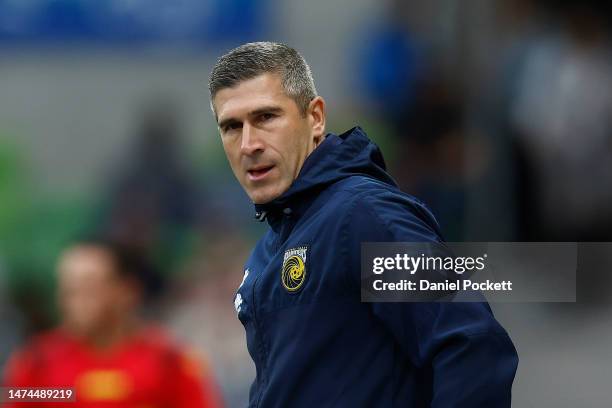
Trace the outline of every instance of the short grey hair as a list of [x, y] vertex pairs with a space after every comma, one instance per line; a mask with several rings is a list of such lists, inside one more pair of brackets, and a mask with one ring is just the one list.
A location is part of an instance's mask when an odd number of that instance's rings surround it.
[[310, 102], [316, 97], [317, 93], [310, 68], [304, 58], [294, 49], [282, 43], [268, 42], [254, 42], [241, 45], [219, 58], [211, 73], [209, 81], [209, 88], [211, 104], [214, 113], [213, 99], [220, 90], [237, 86], [240, 82], [251, 79], [266, 73], [276, 73], [281, 75], [282, 82], [285, 93], [295, 101], [301, 113], [305, 115]]

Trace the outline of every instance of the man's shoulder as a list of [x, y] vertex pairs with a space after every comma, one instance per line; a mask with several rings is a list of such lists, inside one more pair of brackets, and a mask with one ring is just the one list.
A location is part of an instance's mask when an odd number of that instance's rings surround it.
[[391, 236], [401, 239], [413, 238], [413, 232], [420, 232], [419, 236], [427, 239], [442, 238], [439, 226], [431, 210], [419, 199], [402, 191], [395, 186], [367, 176], [357, 175], [345, 179], [332, 186], [326, 199], [329, 215], [333, 217], [340, 217], [346, 220], [345, 225], [350, 226], [356, 224], [375, 226], [387, 230]]
[[399, 210], [411, 212], [418, 211], [422, 208], [427, 209], [426, 205], [419, 199], [409, 194], [402, 191], [396, 186], [384, 182], [365, 175], [355, 175], [344, 179], [331, 186], [328, 192], [329, 196], [325, 197], [331, 208], [346, 214], [351, 208], [358, 207], [358, 210], [367, 210], [373, 212], [384, 210], [385, 206], [390, 208], [395, 207]]
[[360, 174], [356, 174], [344, 178], [336, 182], [330, 186], [330, 192], [337, 194], [350, 194], [357, 195], [367, 193], [372, 193], [390, 191], [396, 191], [402, 193], [398, 188], [385, 182], [369, 176]]

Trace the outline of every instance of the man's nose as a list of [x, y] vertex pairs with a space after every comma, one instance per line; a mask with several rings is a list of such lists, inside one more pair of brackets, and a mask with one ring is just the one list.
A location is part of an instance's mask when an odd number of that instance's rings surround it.
[[245, 122], [243, 125], [242, 130], [241, 149], [241, 153], [245, 155], [253, 155], [259, 151], [263, 151], [264, 147], [262, 142], [258, 135], [258, 131], [252, 126]]

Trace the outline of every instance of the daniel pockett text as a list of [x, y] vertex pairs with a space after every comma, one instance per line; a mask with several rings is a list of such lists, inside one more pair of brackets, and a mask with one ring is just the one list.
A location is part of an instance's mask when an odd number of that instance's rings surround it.
[[[488, 279], [484, 282], [473, 281], [469, 279], [452, 279], [450, 271], [461, 277], [466, 272], [481, 271], [486, 268], [487, 253], [479, 257], [441, 256], [427, 256], [422, 253], [418, 256], [414, 256], [404, 253], [389, 257], [375, 257], [372, 261], [372, 273], [379, 275], [391, 270], [402, 271], [414, 275], [419, 271], [423, 273], [424, 277], [417, 280], [402, 279], [397, 282], [386, 282], [382, 279], [373, 280], [372, 288], [377, 291], [395, 290], [422, 291], [438, 291], [442, 292], [453, 291], [490, 291], [496, 290], [512, 291], [512, 281], [504, 280], [500, 282], [492, 281]], [[442, 271], [451, 276], [451, 279], [438, 280], [441, 275], [437, 275], [435, 280], [426, 277], [426, 272], [438, 272]]]
[[367, 302], [462, 301], [481, 301], [485, 300], [506, 302], [521, 301], [539, 301], [570, 302], [575, 301], [575, 281], [578, 251], [577, 243], [363, 243], [361, 257], [361, 278], [362, 300]]

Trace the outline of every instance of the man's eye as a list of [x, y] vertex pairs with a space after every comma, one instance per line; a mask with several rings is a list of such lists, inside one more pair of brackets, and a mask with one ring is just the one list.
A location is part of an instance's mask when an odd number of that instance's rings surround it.
[[271, 119], [276, 116], [275, 115], [271, 113], [264, 113], [260, 115], [260, 121], [266, 121]]
[[224, 132], [226, 132], [234, 130], [241, 128], [242, 125], [238, 123], [233, 123], [225, 126]]

